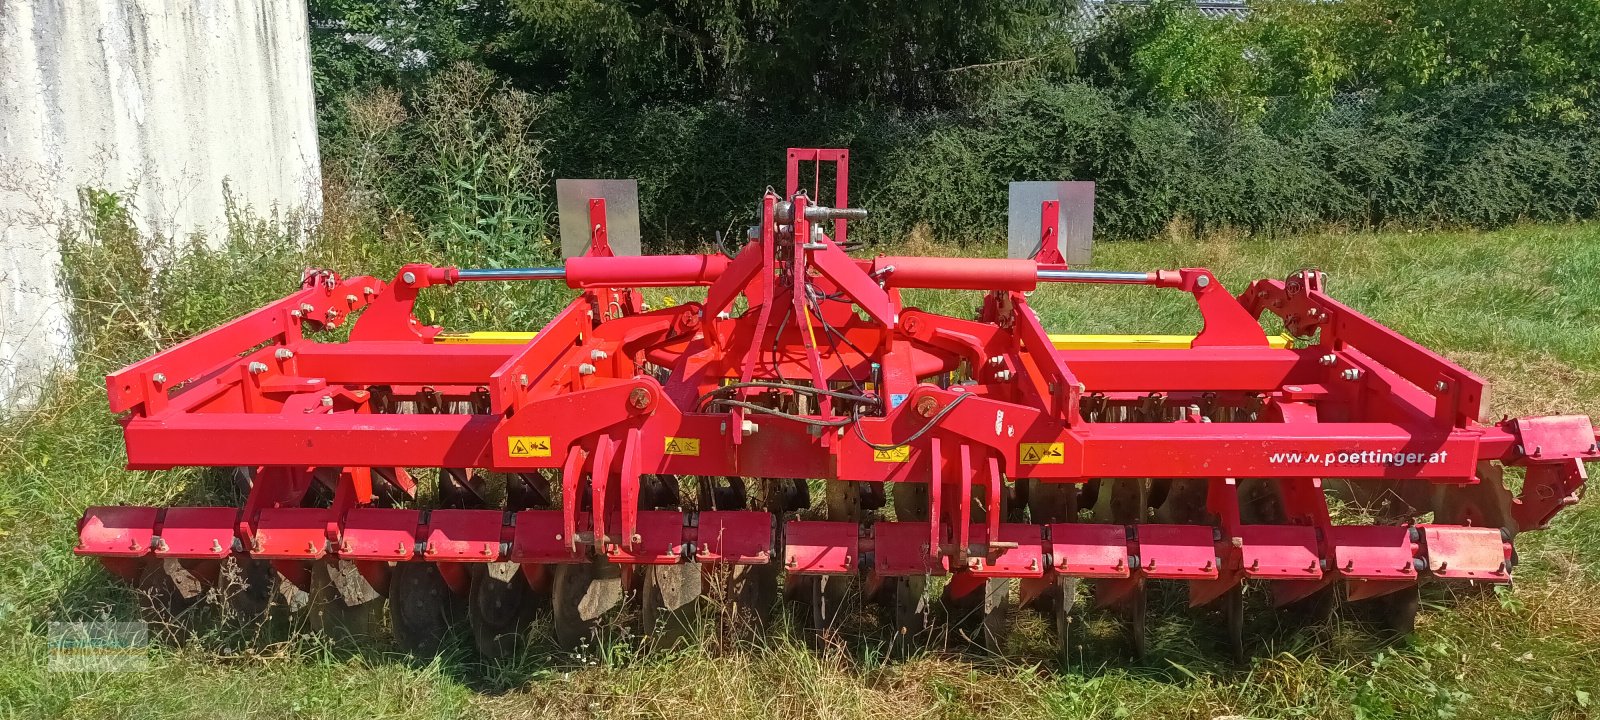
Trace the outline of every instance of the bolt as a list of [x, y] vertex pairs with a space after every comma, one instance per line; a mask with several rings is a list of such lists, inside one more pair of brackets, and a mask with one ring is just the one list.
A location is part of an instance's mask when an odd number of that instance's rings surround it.
[[307, 552], [315, 554], [318, 550], [314, 541], [308, 541], [308, 545]]
[[291, 350], [287, 348], [280, 348], [274, 351], [274, 356], [276, 360], [287, 360], [294, 357], [295, 353]]
[[325, 314], [330, 320], [336, 318], [339, 314], [337, 310], [331, 307], [327, 309]]
[[406, 554], [407, 550], [406, 543], [402, 541], [397, 543], [396, 554], [398, 555], [402, 555]]
[[160, 536], [152, 536], [149, 544], [151, 549], [158, 552], [167, 549], [167, 544]]
[[988, 357], [988, 362], [990, 365], [997, 366], [1004, 364], [1004, 356], [999, 355]]
[[649, 403], [649, 392], [644, 388], [636, 388], [629, 393], [629, 402], [635, 409], [645, 409]]
[[290, 316], [294, 318], [303, 318], [303, 312], [297, 309], [290, 312]]
[[167, 379], [166, 374], [158, 372], [152, 376], [152, 381], [157, 385], [161, 385], [166, 383]]
[[746, 419], [742, 421], [741, 433], [746, 437], [756, 434], [759, 430], [760, 425], [750, 420]]
[[221, 545], [219, 540], [214, 538], [212, 544], [211, 548], [212, 552], [216, 553], [220, 553], [223, 549]]
[[585, 376], [594, 374], [596, 371], [596, 367], [589, 363], [583, 363], [579, 365], [578, 370], [579, 374]]
[[1196, 280], [1196, 286], [1199, 288], [1205, 288], [1209, 286], [1210, 280], [1209, 276], [1205, 275], [1200, 275]]
[[993, 374], [996, 381], [1008, 381], [1013, 378], [1013, 373], [1009, 370], [1001, 370]]
[[414, 273], [408, 271], [403, 274], [402, 279], [406, 284], [411, 284], [416, 282], [416, 277]]
[[938, 403], [932, 396], [924, 396], [917, 401], [915, 408], [916, 412], [923, 417], [931, 417], [937, 409]]
[[1436, 391], [1443, 393], [1449, 389], [1449, 386], [1447, 382], [1440, 380], [1442, 381], [1437, 382], [1435, 386]]
[[344, 299], [349, 304], [355, 304], [358, 300], [357, 296], [353, 294], [347, 294]]
[[1322, 365], [1331, 366], [1337, 362], [1337, 356], [1333, 353], [1329, 353], [1320, 357], [1319, 361]]
[[591, 359], [595, 361], [605, 360], [609, 355], [604, 351], [599, 349], [593, 349], [590, 354]]
[[526, 374], [520, 374], [518, 377], [518, 382], [519, 386], [523, 388], [527, 388], [530, 383], [529, 376]]
[[495, 554], [496, 548], [494, 547], [495, 543], [485, 543], [481, 553], [485, 556], [491, 556]]
[[268, 368], [264, 363], [258, 362], [251, 362], [247, 367], [249, 373], [254, 374], [260, 374], [266, 372]]
[[1363, 375], [1363, 371], [1357, 368], [1347, 368], [1341, 374], [1342, 378], [1348, 381], [1355, 381], [1360, 379]]
[[321, 399], [321, 405], [324, 407], [332, 407], [334, 403], [333, 397], [324, 395]]
[[376, 294], [375, 289], [369, 286], [365, 286], [362, 290], [364, 296], [372, 296]]
[[1437, 572], [1443, 572], [1447, 570], [1448, 565], [1446, 561], [1440, 561], [1437, 566], [1435, 570]]

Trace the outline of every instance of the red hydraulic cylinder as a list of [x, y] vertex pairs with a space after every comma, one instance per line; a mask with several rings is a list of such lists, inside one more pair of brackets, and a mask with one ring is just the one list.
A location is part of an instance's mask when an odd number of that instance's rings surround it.
[[1038, 283], [1038, 266], [1032, 259], [979, 259], [895, 256], [882, 256], [873, 261], [872, 272], [890, 287], [946, 289], [1022, 291], [1032, 291]]
[[723, 255], [690, 255], [629, 256], [625, 257], [574, 257], [566, 260], [565, 277], [568, 286], [575, 289], [615, 287], [667, 287], [701, 285], [710, 285], [723, 273], [730, 261]]

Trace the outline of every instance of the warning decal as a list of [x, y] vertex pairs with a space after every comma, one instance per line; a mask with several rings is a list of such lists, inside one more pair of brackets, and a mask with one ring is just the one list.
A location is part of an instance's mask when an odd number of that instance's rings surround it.
[[664, 453], [667, 455], [700, 456], [700, 439], [696, 438], [677, 437], [665, 436]]
[[1025, 465], [1064, 464], [1064, 443], [1056, 442], [1054, 443], [1022, 443], [1020, 462]]
[[549, 436], [509, 436], [508, 441], [509, 456], [515, 458], [540, 457], [551, 457], [551, 444]]
[[901, 446], [894, 448], [885, 450], [881, 449], [874, 449], [873, 453], [875, 462], [896, 463], [901, 463], [906, 462], [909, 458], [910, 446]]

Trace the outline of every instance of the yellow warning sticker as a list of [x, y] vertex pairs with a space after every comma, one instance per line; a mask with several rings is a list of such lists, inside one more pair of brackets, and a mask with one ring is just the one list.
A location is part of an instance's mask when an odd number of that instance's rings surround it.
[[509, 436], [508, 441], [509, 456], [515, 458], [540, 457], [551, 457], [551, 445], [550, 436]]
[[889, 449], [874, 449], [874, 462], [895, 463], [903, 463], [908, 461], [909, 458], [910, 446], [902, 446]]
[[700, 453], [700, 439], [694, 438], [665, 436], [664, 453], [668, 455], [693, 456], [699, 457]]
[[1051, 464], [1064, 464], [1064, 443], [1056, 442], [1054, 443], [1022, 443], [1020, 463], [1028, 465]]

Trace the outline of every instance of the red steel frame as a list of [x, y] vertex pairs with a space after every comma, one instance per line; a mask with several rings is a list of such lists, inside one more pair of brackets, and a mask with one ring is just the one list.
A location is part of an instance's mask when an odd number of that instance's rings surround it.
[[[1205, 269], [1164, 270], [1113, 279], [1191, 295], [1205, 324], [1188, 349], [1057, 350], [1027, 298], [1060, 259], [851, 258], [843, 250], [846, 215], [821, 207], [799, 186], [801, 162], [835, 163], [834, 203], [848, 204], [846, 150], [790, 149], [785, 194], [763, 197], [759, 233], [735, 256], [611, 257], [602, 200], [591, 201], [592, 250], [559, 273], [579, 295], [525, 344], [450, 344], [411, 313], [419, 292], [476, 278], [454, 268], [408, 264], [392, 282], [316, 271], [290, 296], [108, 376], [109, 407], [123, 418], [130, 469], [155, 470], [180, 466], [258, 466], [256, 482], [243, 508], [90, 508], [81, 522], [79, 551], [129, 576], [145, 556], [216, 560], [237, 552], [294, 565], [332, 555], [357, 561], [376, 575], [391, 561], [567, 563], [598, 556], [638, 564], [782, 561], [791, 573], [954, 574], [953, 582], [1022, 577], [1026, 588], [1062, 575], [1100, 579], [1107, 597], [1146, 578], [1188, 580], [1197, 605], [1250, 578], [1272, 581], [1276, 600], [1290, 602], [1339, 581], [1351, 581], [1351, 598], [1377, 595], [1430, 577], [1509, 581], [1513, 533], [1541, 527], [1582, 490], [1585, 461], [1600, 459], [1590, 419], [1570, 415], [1480, 422], [1486, 390], [1482, 379], [1327, 296], [1316, 270], [1253, 283], [1236, 297]], [[858, 524], [792, 520], [777, 524], [763, 511], [639, 511], [641, 477], [655, 474], [928, 483], [931, 520]], [[1099, 477], [1203, 480], [1211, 524], [1006, 523], [997, 512], [975, 522], [973, 494], [997, 500], [1006, 482], [1082, 483]], [[375, 471], [409, 489], [405, 467], [475, 468], [511, 473], [556, 472], [567, 502], [559, 510], [419, 510], [373, 507]], [[1394, 483], [1400, 489], [1456, 486], [1467, 507], [1452, 524], [1344, 526], [1331, 521], [1322, 478]], [[802, 423], [760, 409], [783, 390], [747, 384], [785, 379], [823, 389], [868, 379], [882, 412], [836, 411], [835, 397], [819, 395]], [[423, 389], [445, 396], [488, 398], [474, 414], [382, 414], [374, 396]], [[987, 291], [975, 319], [942, 316], [903, 305], [899, 292], [910, 287]], [[1239, 482], [1257, 478], [1279, 482], [1289, 522], [1270, 526], [1242, 523]], [[1087, 422], [1086, 409], [1151, 400], [1184, 411], [1172, 422]], [[636, 287], [705, 286], [706, 300], [648, 311]], [[1526, 468], [1520, 497], [1499, 500], [1489, 462]], [[1269, 311], [1307, 345], [1271, 347], [1258, 318]], [[1207, 422], [1201, 409], [1230, 404], [1256, 409], [1260, 422]], [[347, 342], [314, 342], [305, 332], [340, 327], [354, 318]], [[329, 507], [301, 507], [316, 481], [335, 489]], [[701, 398], [716, 393], [735, 404], [703, 408]], [[831, 236], [811, 229], [832, 219]]]

